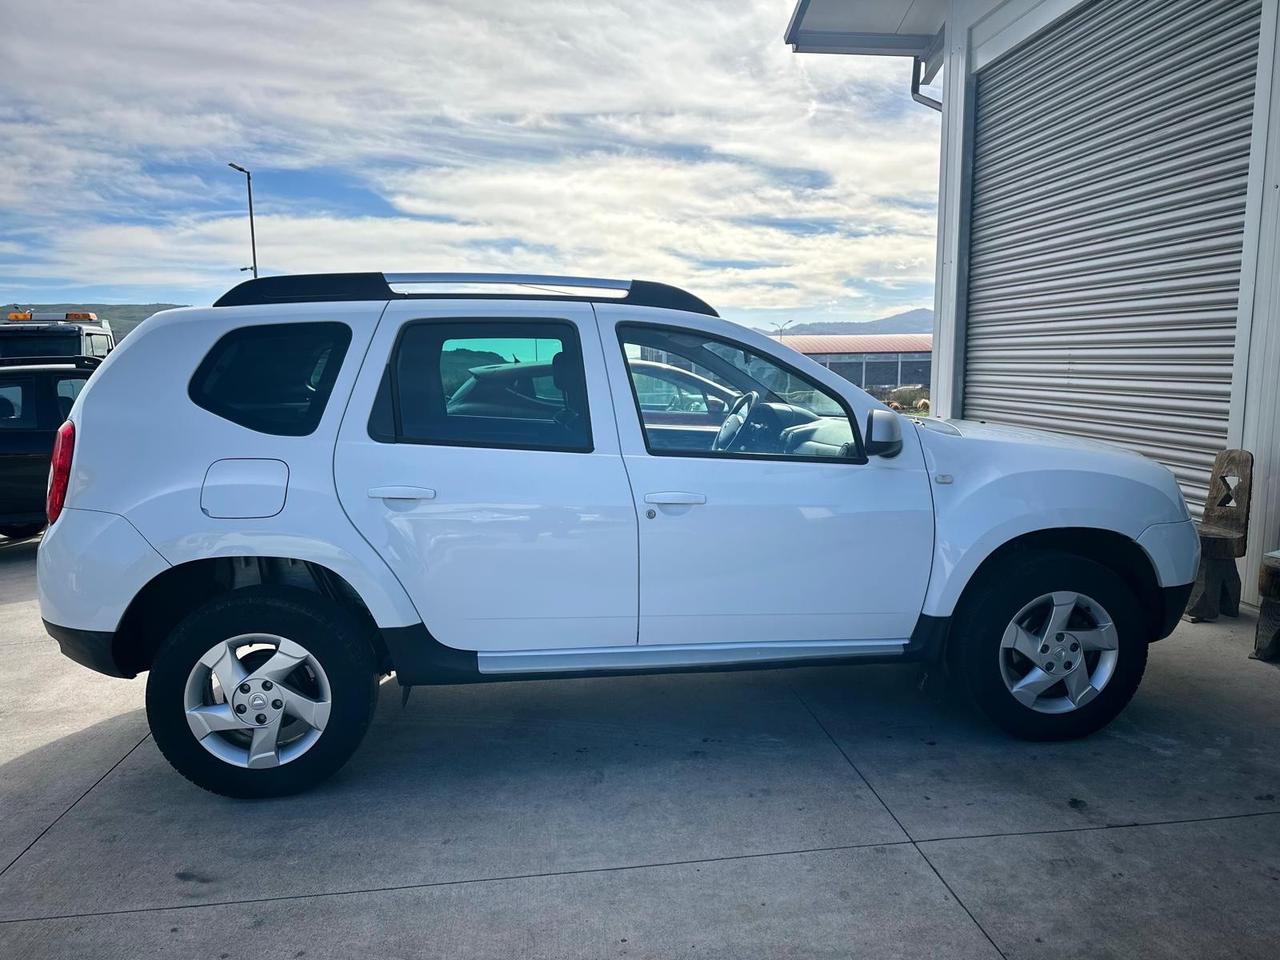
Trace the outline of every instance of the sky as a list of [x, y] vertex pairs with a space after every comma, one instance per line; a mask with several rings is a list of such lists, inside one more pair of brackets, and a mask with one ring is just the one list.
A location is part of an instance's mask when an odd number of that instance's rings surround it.
[[0, 141], [7, 145], [0, 175], [0, 302], [210, 302], [241, 279], [250, 260], [244, 177], [225, 166], [230, 160], [252, 169], [259, 264], [263, 273], [369, 270], [522, 272], [650, 279], [686, 286], [732, 319], [766, 327], [794, 321], [867, 320], [932, 303], [940, 115], [909, 99], [909, 60], [795, 54], [781, 41], [793, 0], [540, 0], [536, 3], [492, 0], [269, 0], [0, 1]]

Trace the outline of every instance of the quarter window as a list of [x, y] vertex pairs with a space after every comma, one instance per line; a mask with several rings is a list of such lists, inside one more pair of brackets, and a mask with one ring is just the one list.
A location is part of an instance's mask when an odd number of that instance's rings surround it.
[[221, 336], [197, 369], [188, 388], [191, 401], [217, 415], [254, 431], [283, 436], [303, 436], [312, 433], [318, 426], [350, 343], [351, 329], [344, 324], [331, 322], [260, 325], [240, 328]]
[[[467, 321], [423, 321], [410, 324], [403, 331], [370, 421], [370, 434], [380, 440], [449, 445], [586, 452], [593, 449], [581, 348], [574, 326], [560, 321], [471, 320]], [[385, 407], [391, 401], [390, 417]]]
[[59, 422], [67, 420], [75, 400], [81, 391], [87, 378], [80, 376], [55, 378], [55, 388], [56, 400], [58, 408]]
[[741, 458], [750, 457], [818, 459], [835, 458], [861, 459], [861, 443], [847, 407], [835, 394], [786, 365], [733, 342], [686, 330], [626, 324], [618, 326], [620, 341], [628, 367], [647, 448], [651, 454]]

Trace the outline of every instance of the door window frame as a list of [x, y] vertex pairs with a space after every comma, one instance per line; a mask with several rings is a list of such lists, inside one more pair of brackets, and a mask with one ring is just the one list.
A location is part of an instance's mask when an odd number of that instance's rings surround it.
[[[778, 357], [722, 335], [679, 325], [628, 320], [615, 323], [615, 331], [619, 350], [644, 446], [650, 456], [694, 458], [712, 460], [738, 460], [775, 462], [840, 463], [863, 465], [869, 463], [860, 429], [852, 407], [844, 396]], [[627, 356], [625, 332], [630, 329], [657, 330], [689, 335], [708, 341], [717, 342], [736, 350], [743, 350], [766, 359], [788, 374], [814, 386], [823, 393], [836, 401], [843, 411], [851, 427], [856, 453], [853, 457], [829, 457], [723, 452], [712, 453], [695, 450], [675, 450], [655, 448], [651, 445], [642, 410]]]
[[[417, 317], [404, 321], [397, 330], [373, 403], [367, 425], [367, 435], [378, 443], [586, 454], [595, 453], [595, 444], [591, 420], [589, 387], [586, 382], [585, 354], [577, 324], [568, 318], [539, 316], [464, 316]], [[404, 338], [414, 327], [464, 323], [482, 325], [489, 324], [553, 326], [564, 330], [564, 336], [560, 338], [565, 350], [576, 349], [578, 368], [582, 375], [583, 408], [580, 412], [584, 420], [585, 443], [581, 445], [554, 445], [455, 439], [445, 440], [410, 437], [404, 434], [399, 386], [399, 358]], [[389, 394], [391, 432], [380, 429], [375, 425], [379, 413], [378, 407], [384, 387]]]

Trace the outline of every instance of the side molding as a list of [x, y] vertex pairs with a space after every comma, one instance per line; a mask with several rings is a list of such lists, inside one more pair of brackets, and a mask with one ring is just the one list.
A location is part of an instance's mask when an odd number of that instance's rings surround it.
[[[539, 658], [556, 656], [555, 652], [524, 652], [510, 657], [510, 668], [481, 671], [479, 653], [448, 647], [435, 638], [424, 624], [379, 629], [400, 686], [443, 685], [514, 680], [728, 671], [826, 665], [935, 661], [940, 655], [950, 628], [950, 618], [921, 615], [908, 641], [868, 641], [863, 650], [850, 643], [848, 650], [816, 656], [812, 644], [797, 645], [794, 656], [778, 656], [786, 651], [785, 645], [775, 645], [766, 650], [741, 650], [741, 659], [733, 659], [729, 650], [706, 650], [706, 660], [699, 660], [693, 651], [685, 651], [691, 655], [681, 661], [671, 655], [679, 651], [633, 647], [618, 650], [618, 666], [609, 666], [605, 650], [586, 667], [582, 649], [565, 651], [564, 670], [529, 666]], [[652, 660], [643, 656], [653, 652]]]

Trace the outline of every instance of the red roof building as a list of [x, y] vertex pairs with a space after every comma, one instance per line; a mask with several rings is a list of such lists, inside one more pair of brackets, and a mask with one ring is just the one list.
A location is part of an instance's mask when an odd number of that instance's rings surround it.
[[932, 370], [931, 365], [932, 334], [848, 334], [820, 335], [786, 335], [775, 337], [779, 342], [810, 357], [864, 389], [891, 389], [895, 387], [909, 385], [930, 386]]
[[783, 335], [775, 338], [785, 345], [807, 355], [867, 353], [932, 353], [932, 334], [819, 334], [815, 335]]

